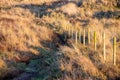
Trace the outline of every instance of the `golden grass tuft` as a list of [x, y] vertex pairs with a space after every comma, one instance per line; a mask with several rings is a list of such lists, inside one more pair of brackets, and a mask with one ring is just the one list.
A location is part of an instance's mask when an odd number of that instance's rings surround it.
[[60, 10], [64, 13], [68, 14], [69, 15], [77, 15], [78, 13], [78, 6], [77, 8], [76, 4], [72, 3], [69, 3], [65, 5], [60, 8]]
[[1, 58], [0, 60], [0, 77], [3, 77], [7, 72], [6, 73], [7, 69], [7, 65]]
[[0, 58], [0, 69], [3, 68], [7, 68], [6, 63], [2, 60]]

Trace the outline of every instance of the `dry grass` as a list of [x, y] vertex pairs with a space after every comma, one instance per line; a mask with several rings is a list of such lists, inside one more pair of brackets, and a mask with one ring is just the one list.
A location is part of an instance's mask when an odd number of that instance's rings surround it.
[[7, 73], [4, 72], [6, 72], [7, 66], [5, 62], [1, 59], [0, 60], [0, 75], [4, 76], [2, 75]]
[[[72, 47], [62, 46], [60, 48], [60, 52], [62, 53], [63, 57], [58, 60], [60, 60], [59, 64], [60, 62], [60, 69], [64, 72], [62, 78], [61, 76], [60, 80], [66, 80], [70, 79], [71, 80], [75, 79], [79, 80], [92, 79], [103, 79], [101, 80], [114, 79], [119, 78], [120, 73], [119, 64], [118, 62], [117, 66], [112, 65], [112, 61], [109, 61], [113, 59], [109, 57], [113, 55], [107, 54], [107, 61], [108, 62], [104, 63], [103, 56], [101, 51], [96, 52], [95, 53], [93, 49], [89, 49], [89, 47], [82, 47], [81, 48], [82, 44], [76, 45], [72, 44], [74, 45]], [[111, 72], [115, 71], [114, 72], [114, 73]]]
[[[83, 31], [83, 27], [88, 28], [91, 30], [92, 43], [87, 48], [82, 45], [78, 43], [78, 45], [75, 45], [74, 42], [70, 42], [69, 45], [73, 44], [73, 48], [70, 48], [62, 46], [60, 50], [63, 54], [66, 57], [63, 57], [60, 61], [60, 69], [64, 72], [62, 76], [63, 77], [59, 79], [62, 80], [72, 80], [76, 79], [80, 80], [85, 79], [97, 79], [99, 78], [104, 80], [109, 79], [114, 79], [119, 78], [119, 59], [118, 57], [120, 56], [119, 53], [119, 47], [117, 47], [117, 65], [114, 69], [114, 67], [112, 64], [112, 54], [113, 48], [112, 50], [113, 44], [112, 46], [113, 41], [113, 37], [116, 36], [118, 41], [116, 42], [119, 43], [119, 38], [120, 33], [119, 32], [119, 28], [120, 24], [119, 23], [119, 19], [114, 18], [112, 17], [108, 18], [107, 19], [105, 15], [102, 19], [99, 19], [99, 17], [93, 18], [94, 17], [94, 13], [98, 11], [98, 12], [101, 10], [92, 10], [88, 9], [87, 11], [84, 7], [78, 9], [74, 7], [76, 9], [80, 11], [79, 16], [75, 19], [76, 18], [71, 19], [62, 16], [64, 16], [66, 16], [62, 13], [56, 13], [50, 14], [53, 16], [50, 18], [51, 22], [49, 23], [53, 24], [56, 23], [55, 26], [60, 27], [61, 25], [62, 30], [66, 30], [66, 27], [70, 27], [75, 29], [76, 31], [78, 30]], [[102, 42], [102, 34], [105, 30], [106, 37], [105, 42], [106, 42], [106, 46], [107, 60], [105, 65], [104, 63], [103, 57]], [[94, 53], [93, 38], [93, 32], [96, 31], [97, 33], [97, 41], [98, 49], [96, 53]], [[88, 76], [86, 75], [85, 75], [86, 77], [84, 79], [82, 73], [85, 73], [86, 74], [92, 74]], [[105, 12], [109, 15], [107, 12], [108, 11], [112, 8], [114, 7], [111, 7], [110, 9], [108, 8], [107, 7]], [[68, 8], [66, 4], [64, 8], [64, 10]], [[73, 67], [73, 65], [76, 65], [76, 63], [78, 67]], [[115, 71], [115, 73], [110, 73], [113, 71]], [[67, 15], [69, 15], [69, 11], [66, 12], [68, 12]], [[114, 9], [113, 12], [117, 10], [115, 9]], [[100, 9], [102, 10], [104, 7]], [[80, 73], [81, 71], [83, 72], [81, 73]], [[79, 77], [77, 76], [78, 74], [79, 76]], [[61, 16], [63, 17], [62, 19]], [[49, 22], [49, 17], [48, 20]], [[82, 69], [80, 68], [83, 67]], [[72, 15], [71, 17], [73, 17]], [[69, 19], [69, 23], [68, 21]], [[68, 32], [68, 29], [67, 30]], [[93, 77], [94, 76], [96, 77]]]
[[64, 56], [61, 60], [60, 62], [61, 66], [61, 70], [65, 71], [63, 75], [63, 78], [60, 80], [64, 79], [62, 80], [69, 80], [66, 78], [72, 79], [70, 80], [75, 79], [79, 80], [84, 79], [102, 79], [102, 80], [106, 79], [105, 75], [100, 72], [90, 59], [82, 55], [84, 53], [80, 52], [82, 51], [76, 52], [76, 50], [65, 46], [62, 46], [61, 49], [62, 53], [63, 51]]
[[[24, 12], [24, 10], [22, 10], [18, 8], [17, 8], [15, 9], [14, 9], [5, 13], [3, 12], [1, 12], [1, 30], [0, 28], [1, 32], [1, 38], [6, 40], [4, 40], [4, 43], [8, 44], [5, 46], [7, 48], [7, 50], [11, 49], [15, 48], [13, 49], [18, 49], [22, 51], [27, 50], [27, 47], [34, 45], [36, 46], [40, 46], [40, 44], [39, 44], [41, 40], [48, 40], [50, 39], [48, 35], [46, 34], [51, 34], [51, 31], [45, 27], [40, 27], [35, 24], [33, 20], [35, 18], [34, 15], [30, 14], [29, 11], [25, 11], [27, 13], [21, 13]], [[1, 44], [1, 48], [2, 47], [4, 47], [4, 46], [2, 46], [2, 42]], [[41, 33], [44, 33], [44, 35], [41, 35]], [[12, 13], [14, 12], [17, 14]], [[15, 12], [16, 11], [18, 12]], [[2, 27], [3, 26], [5, 27]], [[8, 28], [10, 29], [7, 29]]]
[[[36, 24], [35, 20], [36, 21], [37, 20], [34, 14], [32, 14], [29, 10], [20, 8], [13, 8], [6, 11], [7, 10], [0, 10], [0, 50], [1, 54], [5, 57], [1, 57], [1, 59], [3, 59], [5, 61], [4, 64], [1, 62], [0, 66], [4, 65], [5, 64], [9, 64], [14, 65], [10, 63], [12, 63], [16, 62], [27, 61], [32, 57], [35, 55], [39, 55], [40, 54], [38, 50], [33, 49], [32, 46], [35, 47], [43, 47], [41, 42], [46, 41], [51, 41], [53, 36], [53, 31], [48, 28], [47, 27]], [[6, 65], [9, 69], [11, 67], [7, 65]], [[0, 69], [4, 70], [1, 67], [0, 68]], [[4, 75], [0, 75], [1, 76], [3, 76]], [[7, 61], [8, 60], [10, 61]]]
[[12, 5], [21, 4], [42, 4], [47, 2], [48, 3], [56, 1], [57, 0], [8, 0], [10, 1], [6, 0], [1, 0], [0, 5], [0, 7], [7, 7]]
[[[78, 3], [82, 5], [79, 7], [74, 3], [67, 3], [66, 5], [62, 5], [54, 10], [50, 9], [49, 7], [43, 11], [44, 12], [49, 12], [46, 16], [46, 14], [41, 18], [36, 17], [36, 12], [39, 6], [40, 5], [44, 3], [44, 5], [48, 6], [52, 4], [52, 2], [57, 1], [55, 0], [24, 0], [20, 1], [14, 0], [10, 0], [9, 2], [6, 0], [2, 0], [0, 3], [1, 10], [0, 11], [0, 66], [0, 77], [5, 76], [1, 74], [5, 72], [6, 75], [8, 71], [9, 72], [12, 72], [12, 70], [16, 70], [16, 68], [12, 66], [16, 65], [15, 61], [16, 62], [25, 62], [31, 59], [31, 57], [37, 56], [41, 54], [43, 60], [42, 64], [36, 64], [43, 68], [44, 69], [46, 68], [46, 64], [48, 60], [48, 57], [51, 61], [54, 57], [53, 63], [49, 64], [51, 66], [47, 66], [48, 71], [50, 74], [50, 78], [54, 79], [53, 75], [54, 77], [55, 75], [55, 79], [64, 80], [89, 80], [93, 79], [97, 80], [98, 79], [103, 80], [112, 79], [116, 79], [120, 77], [120, 64], [119, 66], [120, 61], [119, 56], [120, 58], [120, 49], [119, 51], [120, 45], [120, 27], [119, 15], [116, 14], [119, 13], [119, 8], [116, 7], [117, 3], [113, 0], [110, 1], [106, 0], [101, 0], [97, 2], [99, 0], [90, 0], [87, 2], [82, 0]], [[81, 31], [82, 35], [83, 33], [83, 29], [88, 27], [91, 31], [91, 41], [92, 43], [88, 46], [83, 46], [85, 45], [79, 43], [76, 45], [74, 41], [70, 39], [66, 40], [67, 46], [64, 45], [66, 44], [61, 44], [63, 39], [64, 31], [68, 32], [69, 28], [76, 30], [74, 31]], [[117, 64], [116, 66], [112, 65], [112, 51], [113, 44], [112, 46], [114, 36], [118, 37], [117, 38]], [[105, 30], [106, 38], [105, 40], [106, 44], [106, 48], [107, 58], [106, 65], [103, 60], [102, 39], [102, 34]], [[59, 46], [59, 54], [55, 53], [57, 52], [52, 53], [52, 51], [48, 52], [47, 51], [43, 51], [38, 48], [42, 48], [46, 50], [50, 50], [51, 46], [48, 45], [52, 43], [50, 42], [54, 42], [56, 46], [54, 46], [54, 47]], [[93, 32], [96, 31], [97, 33], [97, 50], [98, 51], [94, 52], [93, 37]], [[51, 75], [51, 69], [56, 69], [56, 64], [57, 64], [57, 66], [60, 70], [60, 74]], [[15, 7], [12, 5], [20, 5], [22, 4], [29, 5], [33, 4], [34, 6], [35, 7], [30, 6], [24, 7]], [[62, 36], [63, 37], [59, 37], [55, 35], [57, 34]], [[41, 10], [39, 14], [43, 14]], [[54, 48], [53, 51], [57, 51]], [[44, 65], [44, 68], [43, 66], [39, 65]], [[32, 12], [30, 11], [33, 10]]]
[[78, 13], [78, 7], [73, 3], [70, 3], [66, 4], [66, 5], [61, 7], [61, 11], [64, 13], [68, 14], [69, 15], [77, 15]]

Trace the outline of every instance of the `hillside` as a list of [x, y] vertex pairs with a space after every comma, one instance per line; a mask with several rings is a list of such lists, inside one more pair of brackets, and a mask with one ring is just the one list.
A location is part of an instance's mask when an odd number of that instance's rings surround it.
[[120, 0], [62, 0], [7, 0], [1, 0], [0, 3], [0, 80], [119, 80], [120, 78], [120, 20]]

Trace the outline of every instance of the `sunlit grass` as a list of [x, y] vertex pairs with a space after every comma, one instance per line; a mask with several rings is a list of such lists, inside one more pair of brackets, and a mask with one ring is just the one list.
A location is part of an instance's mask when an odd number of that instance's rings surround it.
[[[114, 7], [112, 3], [102, 1], [99, 5], [93, 0], [93, 2], [87, 3], [89, 2], [84, 2], [81, 6], [77, 7], [76, 3], [70, 3], [60, 6], [55, 9], [48, 8], [47, 10], [39, 11], [39, 17], [35, 10], [34, 12], [34, 7], [27, 7], [27, 9], [20, 7], [9, 7], [16, 4], [25, 4], [29, 6], [31, 6], [31, 4], [34, 4], [35, 8], [36, 9], [40, 7], [42, 3], [44, 8], [48, 5], [51, 5], [53, 0], [20, 0], [18, 1], [14, 0], [12, 3], [12, 0], [9, 3], [5, 0], [3, 2], [1, 6], [0, 7], [1, 8], [0, 13], [0, 77], [5, 75], [1, 74], [5, 72], [6, 72], [7, 75], [7, 71], [5, 70], [11, 71], [8, 69], [18, 69], [22, 70], [26, 72], [37, 72], [39, 73], [39, 77], [33, 78], [33, 80], [44, 80], [48, 79], [53, 80], [71, 80], [98, 79], [105, 80], [110, 79], [114, 79], [119, 78], [120, 67], [119, 62], [120, 64], [120, 58], [119, 60], [120, 55], [119, 53], [120, 43], [119, 38], [120, 40], [120, 29], [119, 16], [117, 16], [119, 18], [114, 18], [115, 16], [113, 14], [119, 9]], [[78, 39], [78, 43], [75, 42], [74, 39], [71, 39], [71, 36], [66, 38], [65, 40], [65, 35], [71, 34], [72, 29], [73, 30], [75, 34], [76, 31], [81, 32], [81, 37], [83, 37], [84, 29], [88, 30], [88, 28], [91, 32], [91, 43], [88, 45], [83, 45]], [[115, 67], [112, 63], [112, 41], [114, 36], [118, 37], [117, 38], [117, 64]], [[105, 64], [103, 60], [102, 41], [102, 35], [103, 31], [105, 31], [106, 37], [105, 41], [106, 43], [106, 49], [107, 59]], [[94, 51], [93, 34], [94, 31], [98, 32], [97, 33], [97, 43], [98, 47], [97, 51]], [[57, 2], [56, 5], [58, 4]], [[108, 4], [110, 5], [105, 5]], [[48, 14], [43, 14], [46, 13]]]

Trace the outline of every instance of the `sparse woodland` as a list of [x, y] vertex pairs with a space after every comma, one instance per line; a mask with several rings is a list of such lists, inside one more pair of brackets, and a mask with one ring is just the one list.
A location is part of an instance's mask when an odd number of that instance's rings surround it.
[[62, 0], [0, 0], [0, 80], [119, 80], [120, 78], [120, 0]]

